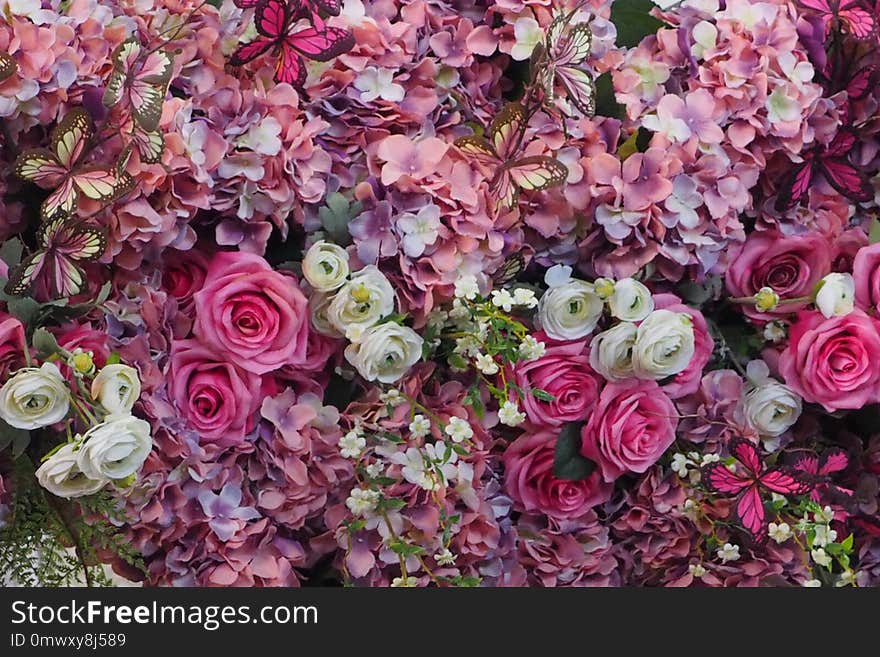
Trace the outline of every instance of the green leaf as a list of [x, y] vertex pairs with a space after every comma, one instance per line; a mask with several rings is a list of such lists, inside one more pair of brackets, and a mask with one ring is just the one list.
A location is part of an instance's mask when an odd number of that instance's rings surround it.
[[4, 450], [11, 445], [12, 449], [13, 458], [16, 459], [21, 455], [30, 443], [30, 433], [29, 431], [13, 427], [4, 421], [0, 419], [0, 451]]
[[345, 196], [337, 191], [327, 196], [326, 206], [319, 209], [318, 213], [324, 229], [335, 243], [341, 246], [349, 244], [351, 240], [348, 230], [348, 223], [361, 212], [362, 206], [358, 201], [352, 205]]
[[121, 363], [121, 358], [119, 352], [111, 352], [107, 358], [106, 363], [107, 365], [113, 364], [117, 364]]
[[535, 397], [541, 401], [550, 402], [554, 400], [555, 396], [548, 392], [542, 389], [536, 388], [532, 388], [531, 392]]
[[57, 353], [60, 348], [54, 335], [44, 328], [37, 328], [34, 332], [32, 340], [32, 344], [38, 352], [38, 358], [44, 360]]
[[613, 86], [612, 78], [610, 73], [604, 73], [595, 79], [596, 91], [596, 115], [622, 119], [625, 115], [625, 107], [617, 102]]
[[843, 550], [847, 553], [851, 552], [853, 548], [854, 538], [852, 533], [841, 543]]
[[6, 263], [9, 268], [15, 267], [20, 263], [23, 251], [23, 245], [20, 239], [16, 238], [11, 238], [3, 242], [2, 246], [0, 246], [0, 260]]
[[875, 217], [870, 221], [869, 234], [869, 243], [874, 244], [880, 242], [880, 219]]
[[665, 23], [650, 15], [650, 11], [657, 6], [650, 0], [614, 0], [611, 9], [611, 21], [617, 29], [617, 36], [616, 45], [623, 47], [636, 47], [645, 36], [655, 34]]
[[580, 454], [581, 440], [581, 429], [584, 423], [572, 422], [565, 425], [557, 438], [554, 455], [553, 472], [555, 478], [574, 481], [586, 479], [595, 470], [596, 464]]
[[30, 324], [36, 315], [40, 307], [39, 303], [33, 299], [28, 297], [12, 297], [7, 302], [7, 306], [8, 312], [20, 320], [26, 326]]

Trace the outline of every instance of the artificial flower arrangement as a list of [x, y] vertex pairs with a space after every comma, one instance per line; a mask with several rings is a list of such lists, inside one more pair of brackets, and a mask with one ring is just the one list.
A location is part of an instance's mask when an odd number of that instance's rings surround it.
[[864, 0], [689, 0], [663, 7], [644, 0], [414, 0], [0, 0], [0, 277], [0, 568], [6, 584], [137, 583], [186, 586], [759, 586], [873, 586], [880, 580], [880, 290], [878, 8]]

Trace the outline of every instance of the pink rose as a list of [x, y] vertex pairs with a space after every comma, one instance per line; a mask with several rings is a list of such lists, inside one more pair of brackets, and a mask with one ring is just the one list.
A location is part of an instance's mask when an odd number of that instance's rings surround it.
[[598, 468], [583, 480], [565, 480], [555, 477], [553, 471], [554, 453], [558, 431], [546, 429], [533, 434], [524, 434], [508, 446], [504, 454], [505, 477], [504, 484], [506, 492], [528, 512], [540, 512], [556, 518], [575, 518], [581, 516], [591, 508], [609, 500], [613, 486], [602, 481]]
[[255, 424], [255, 414], [262, 400], [261, 377], [218, 359], [213, 351], [194, 340], [182, 340], [173, 342], [168, 377], [169, 398], [176, 404], [179, 411], [204, 442], [213, 443], [226, 447], [240, 443]]
[[194, 249], [189, 251], [170, 251], [163, 259], [164, 267], [162, 281], [162, 288], [172, 297], [178, 300], [178, 308], [182, 313], [191, 314], [194, 306], [193, 295], [203, 287], [209, 266], [209, 262], [204, 253]]
[[857, 305], [866, 311], [880, 304], [880, 243], [861, 248], [857, 253], [853, 262], [853, 276], [855, 283], [855, 300]]
[[260, 374], [303, 362], [306, 356], [308, 336], [308, 317], [307, 300], [293, 278], [272, 270], [262, 257], [244, 252], [223, 252], [213, 256], [203, 288], [195, 294], [196, 320], [194, 331], [204, 344], [208, 344], [221, 355], [246, 370]]
[[24, 327], [17, 318], [0, 311], [0, 381], [5, 381], [10, 373], [24, 366], [24, 350], [25, 340]]
[[779, 358], [778, 368], [786, 384], [800, 394], [806, 401], [821, 404], [829, 412], [841, 409], [856, 409], [879, 400], [878, 387], [880, 383], [880, 323], [857, 309], [847, 315], [827, 319], [817, 311], [801, 312], [790, 330], [788, 345]]
[[[785, 236], [775, 231], [761, 231], [750, 235], [728, 269], [725, 283], [729, 291], [734, 297], [750, 297], [763, 287], [770, 287], [783, 299], [810, 295], [817, 282], [831, 271], [831, 264], [834, 253], [828, 240], [817, 232], [799, 236]], [[760, 313], [750, 303], [742, 306], [744, 313], [752, 319], [764, 321], [787, 315], [806, 306], [806, 302], [798, 304], [782, 304], [774, 312]]]
[[[547, 345], [545, 355], [538, 359], [517, 364], [514, 370], [515, 383], [524, 390], [523, 405], [529, 419], [538, 426], [559, 426], [567, 422], [586, 419], [595, 405], [599, 394], [600, 380], [590, 365], [588, 340], [561, 342], [551, 341], [543, 332], [533, 336]], [[555, 397], [550, 401], [542, 401], [530, 392], [534, 389], [544, 390]]]
[[678, 399], [686, 395], [694, 393], [699, 389], [704, 367], [711, 358], [714, 348], [714, 341], [710, 335], [705, 319], [701, 312], [682, 303], [678, 297], [672, 294], [656, 294], [654, 300], [656, 309], [665, 309], [679, 313], [687, 313], [692, 317], [695, 342], [695, 351], [686, 369], [674, 376], [661, 387], [670, 399]]
[[678, 418], [678, 414], [673, 403], [654, 381], [630, 380], [625, 382], [607, 384], [599, 398], [597, 408], [582, 431], [582, 454], [597, 463], [606, 482], [611, 482], [626, 472], [643, 473], [656, 463], [674, 441]]

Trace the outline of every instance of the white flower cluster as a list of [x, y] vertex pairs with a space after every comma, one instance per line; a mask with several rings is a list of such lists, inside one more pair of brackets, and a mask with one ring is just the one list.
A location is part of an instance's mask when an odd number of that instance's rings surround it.
[[309, 248], [303, 260], [303, 275], [315, 291], [310, 301], [312, 326], [318, 331], [331, 336], [345, 336], [351, 343], [345, 350], [345, 357], [364, 379], [384, 383], [395, 383], [421, 358], [423, 343], [421, 336], [412, 329], [394, 322], [379, 323], [395, 311], [396, 301], [393, 287], [383, 273], [374, 265], [369, 265], [356, 272], [350, 273], [347, 251], [336, 245], [319, 240]]
[[[123, 364], [109, 364], [96, 374], [92, 382], [90, 394], [103, 412], [103, 420], [50, 453], [36, 472], [37, 479], [42, 486], [59, 497], [72, 498], [94, 493], [110, 482], [124, 482], [140, 469], [152, 448], [151, 427], [148, 423], [131, 415], [131, 410], [140, 395], [141, 385], [136, 370]], [[11, 426], [28, 430], [53, 425], [67, 418], [71, 402], [71, 392], [56, 365], [46, 362], [39, 368], [24, 368], [14, 373], [0, 389], [0, 416]]]
[[749, 387], [747, 392], [737, 405], [735, 416], [738, 422], [753, 429], [764, 439], [765, 445], [785, 432], [798, 420], [802, 410], [802, 399], [793, 389], [769, 377], [769, 368], [763, 360], [753, 360], [747, 366], [747, 377], [749, 381]]

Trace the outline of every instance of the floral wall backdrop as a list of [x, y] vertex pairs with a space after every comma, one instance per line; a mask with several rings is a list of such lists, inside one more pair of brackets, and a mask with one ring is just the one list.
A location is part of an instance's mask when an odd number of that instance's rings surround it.
[[655, 5], [646, 0], [0, 0], [0, 568], [8, 585], [139, 583], [154, 586], [873, 586], [880, 581], [880, 216], [879, 11], [870, 0], [689, 0]]

